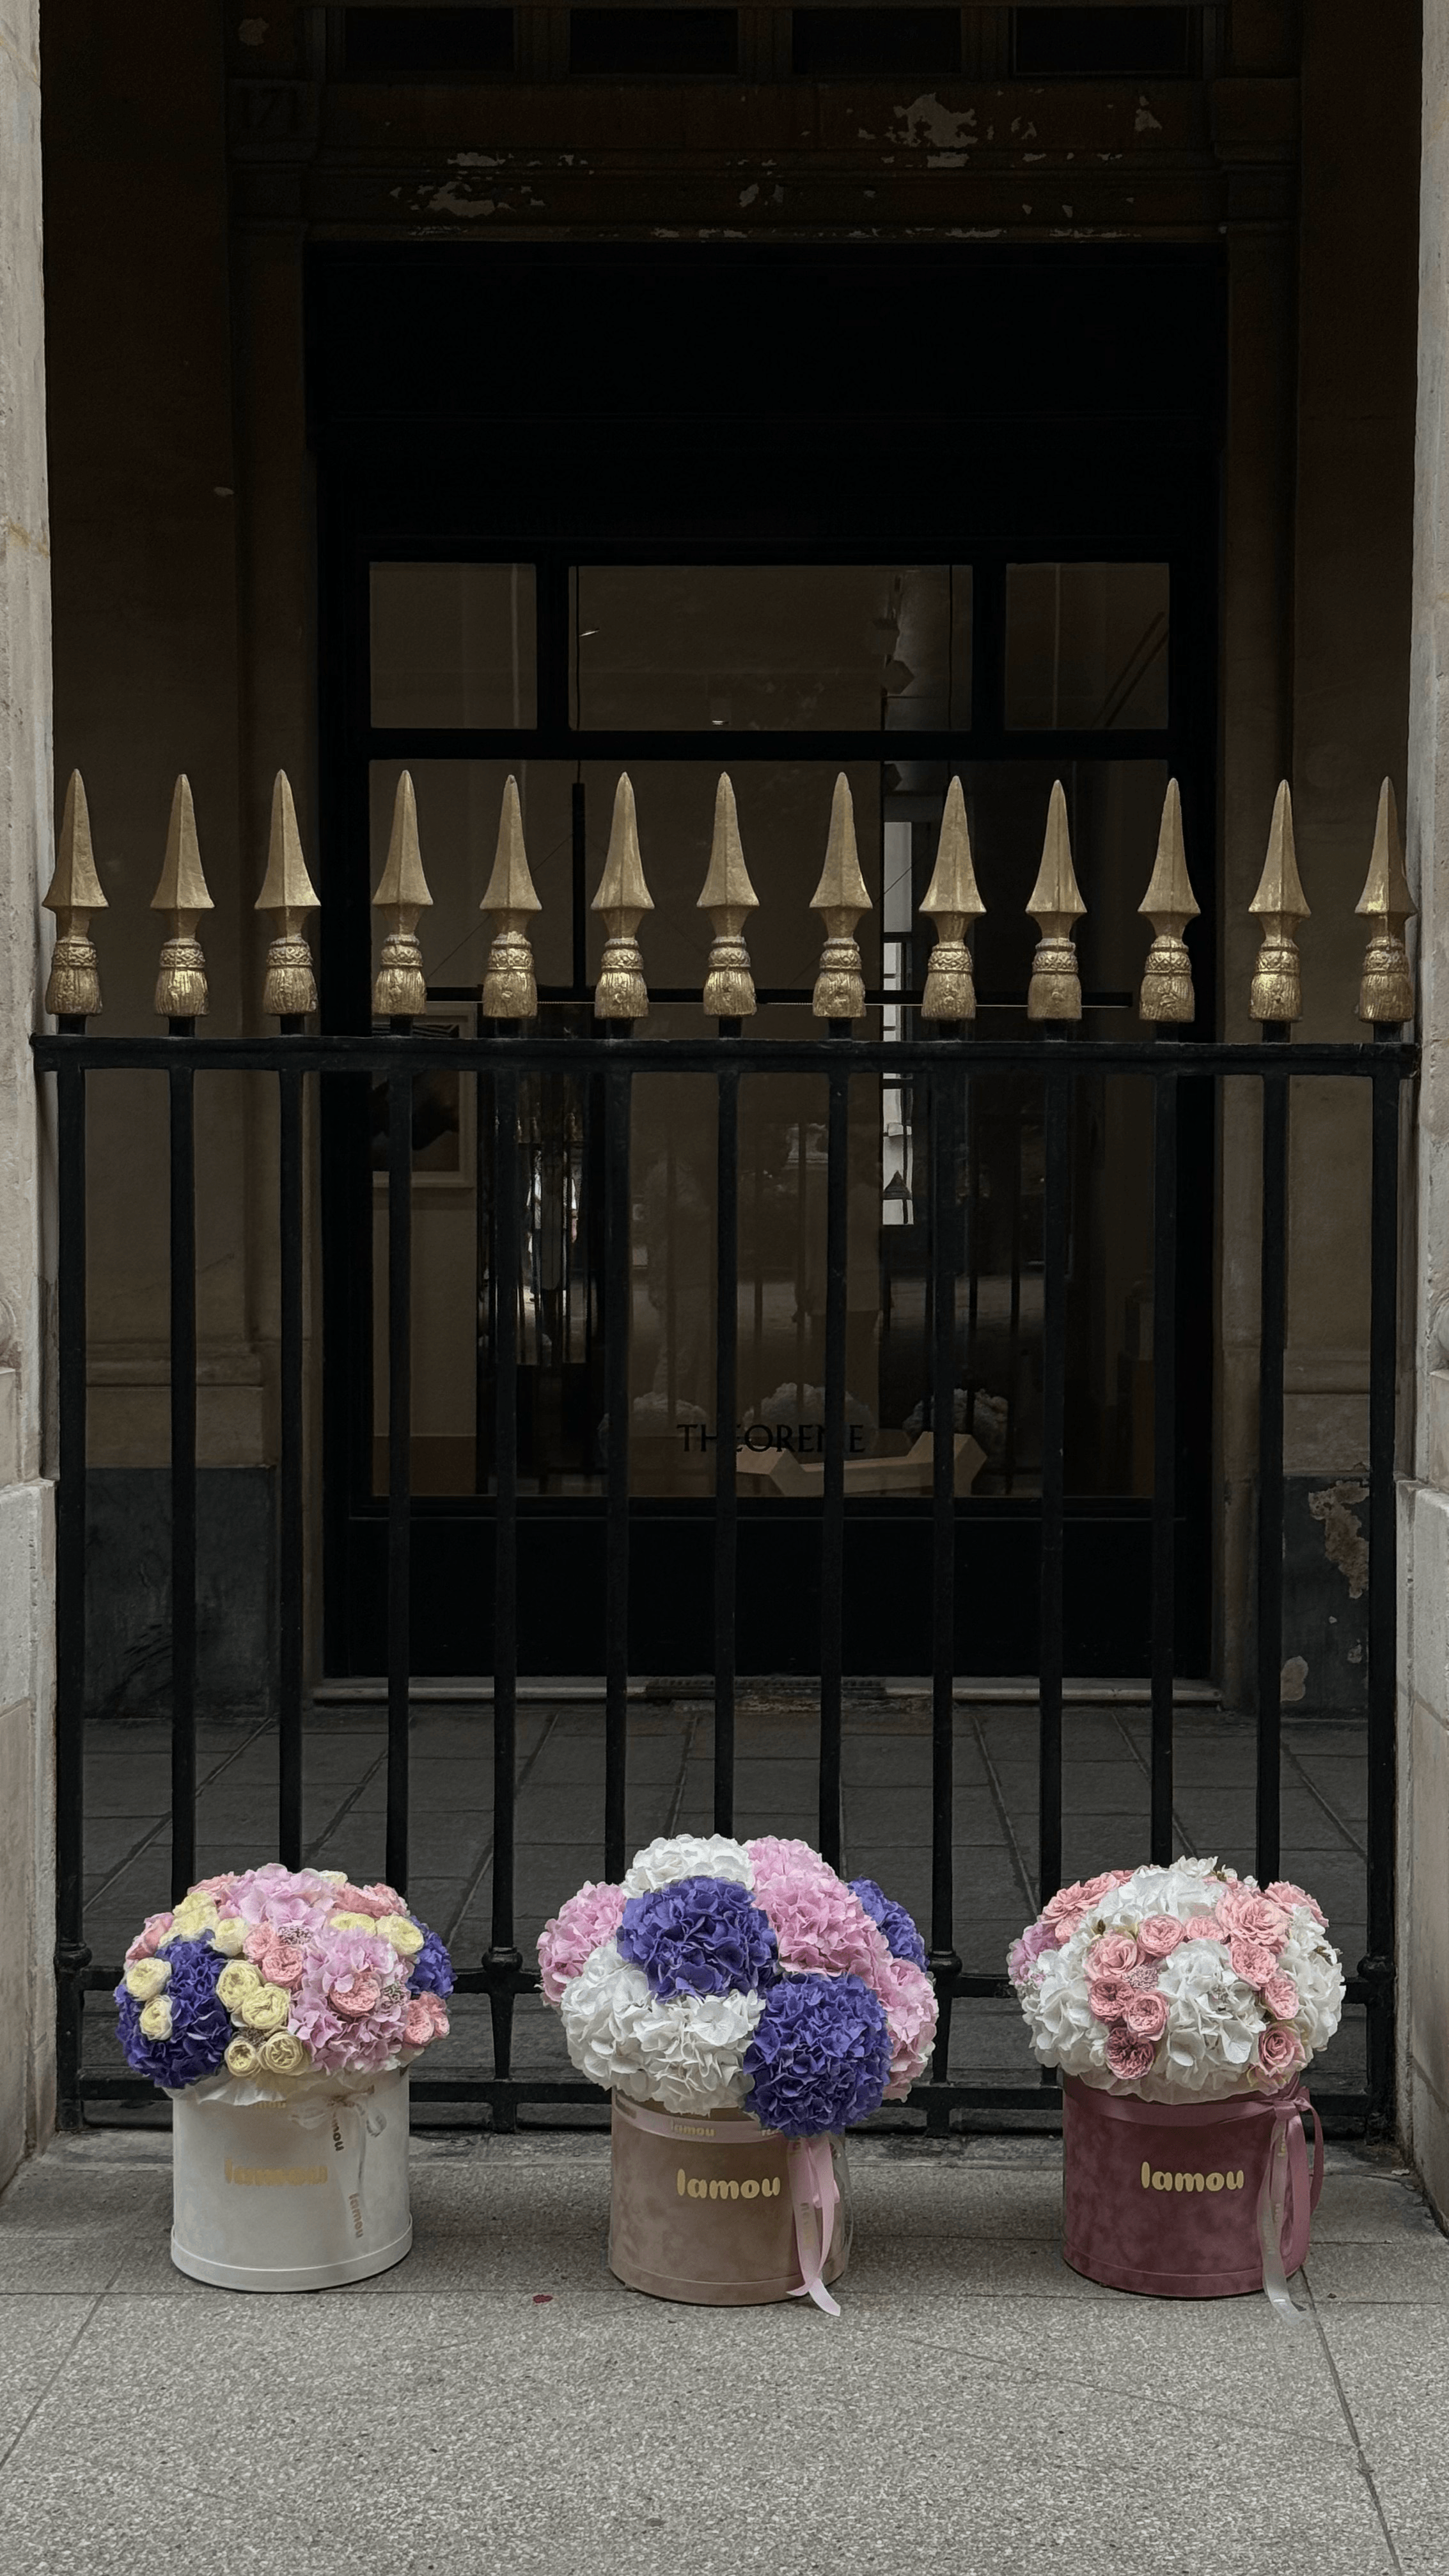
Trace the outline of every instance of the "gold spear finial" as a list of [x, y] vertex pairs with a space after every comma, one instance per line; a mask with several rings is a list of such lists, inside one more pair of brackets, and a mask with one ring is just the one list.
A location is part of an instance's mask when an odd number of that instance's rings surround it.
[[529, 917], [541, 909], [527, 861], [520, 800], [515, 778], [510, 773], [505, 782], [495, 858], [490, 879], [479, 909], [496, 920], [484, 981], [482, 1009], [487, 1018], [518, 1021], [537, 1016], [538, 1003], [533, 954], [525, 926]]
[[865, 1002], [861, 954], [853, 933], [857, 918], [873, 907], [859, 866], [851, 792], [843, 771], [835, 782], [826, 858], [810, 907], [821, 916], [826, 932], [813, 993], [813, 1016], [826, 1020], [851, 1021], [864, 1016]]
[[935, 921], [936, 939], [928, 964], [921, 1007], [922, 1019], [949, 1022], [974, 1019], [976, 1009], [972, 961], [964, 936], [968, 921], [985, 913], [975, 876], [967, 816], [960, 779], [953, 776], [947, 790], [933, 874], [919, 909]]
[[203, 876], [190, 782], [184, 773], [175, 783], [160, 881], [150, 907], [169, 916], [169, 931], [161, 950], [153, 1007], [159, 1017], [193, 1020], [208, 1013], [208, 997], [204, 955], [196, 934], [201, 913], [214, 907]]
[[1365, 952], [1357, 1012], [1360, 1020], [1401, 1026], [1414, 1018], [1413, 986], [1403, 932], [1405, 922], [1416, 913], [1405, 873], [1395, 798], [1391, 783], [1386, 777], [1381, 786], [1373, 845], [1366, 885], [1355, 911], [1374, 922]]
[[72, 772], [67, 787], [54, 872], [42, 904], [57, 916], [58, 933], [43, 1004], [47, 1012], [62, 1018], [94, 1016], [103, 1010], [96, 949], [86, 934], [91, 914], [108, 907], [95, 867], [88, 806], [80, 771]]
[[715, 934], [709, 954], [702, 1000], [704, 1014], [721, 1019], [738, 1019], [755, 1014], [757, 1005], [750, 958], [743, 932], [748, 911], [759, 907], [743, 854], [734, 792], [729, 775], [721, 773], [717, 786], [710, 863], [697, 907], [708, 913]]
[[1140, 1017], [1148, 1023], [1191, 1023], [1196, 1013], [1190, 961], [1183, 936], [1187, 923], [1199, 915], [1186, 864], [1179, 789], [1176, 779], [1169, 779], [1163, 808], [1154, 868], [1138, 915], [1150, 919], [1155, 935], [1146, 959], [1140, 997]]
[[1037, 923], [1041, 935], [1034, 957], [1028, 995], [1028, 1018], [1032, 1021], [1080, 1020], [1082, 1009], [1081, 987], [1073, 936], [1074, 923], [1087, 913], [1073, 869], [1066, 799], [1060, 780], [1053, 783], [1038, 878], [1025, 910]]
[[421, 861], [414, 791], [410, 773], [403, 770], [397, 784], [390, 838], [383, 874], [373, 898], [373, 907], [384, 915], [385, 929], [373, 994], [373, 1013], [380, 1018], [412, 1018], [425, 1010], [427, 997], [422, 952], [415, 932], [419, 913], [432, 905]]
[[1310, 915], [1296, 866], [1290, 787], [1285, 779], [1277, 790], [1263, 874], [1249, 910], [1265, 922], [1262, 942], [1251, 985], [1250, 1012], [1255, 1021], [1275, 1023], [1295, 1022], [1302, 1015], [1301, 962], [1294, 935], [1297, 923]]
[[627, 773], [622, 773], [617, 786], [604, 873], [591, 908], [604, 917], [607, 933], [595, 995], [595, 1016], [605, 1020], [636, 1020], [648, 1016], [648, 997], [641, 952], [635, 935], [644, 913], [654, 908], [644, 876], [638, 838], [634, 793]]
[[306, 914], [320, 908], [305, 865], [290, 784], [284, 771], [277, 771], [271, 809], [268, 863], [263, 886], [254, 909], [276, 915], [276, 927], [269, 947], [263, 997], [263, 1012], [276, 1017], [302, 1017], [318, 1008], [311, 953], [302, 929]]

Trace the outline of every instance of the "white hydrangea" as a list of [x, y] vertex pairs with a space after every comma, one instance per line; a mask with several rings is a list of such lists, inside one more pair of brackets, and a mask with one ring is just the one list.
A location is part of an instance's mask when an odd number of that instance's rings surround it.
[[748, 2088], [743, 2069], [746, 2049], [767, 2000], [762, 1992], [730, 1992], [717, 1996], [682, 1994], [663, 2000], [653, 1997], [643, 1971], [622, 1961], [613, 1940], [600, 1946], [563, 1990], [559, 2008], [571, 2061], [587, 2079], [638, 2101], [655, 2101], [672, 2114], [702, 2113], [740, 2104]]
[[637, 1897], [687, 1877], [707, 1876], [736, 1882], [751, 1890], [754, 1886], [754, 1868], [744, 1846], [728, 1837], [684, 1834], [657, 1838], [638, 1853], [621, 1883], [627, 1896]]

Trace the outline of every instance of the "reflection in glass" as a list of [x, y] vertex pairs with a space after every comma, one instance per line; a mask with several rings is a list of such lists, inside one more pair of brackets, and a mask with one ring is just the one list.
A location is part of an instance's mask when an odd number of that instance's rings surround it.
[[378, 727], [532, 727], [536, 722], [535, 578], [533, 565], [442, 562], [381, 562], [371, 565], [371, 722]]
[[1092, 730], [1164, 727], [1168, 720], [1168, 643], [1169, 569], [1166, 564], [1086, 563], [1011, 564], [1007, 569], [1005, 720], [1008, 728]]
[[589, 566], [575, 569], [573, 721], [582, 731], [626, 727], [696, 731], [839, 729], [890, 732], [965, 726], [970, 720], [971, 568], [959, 566]]

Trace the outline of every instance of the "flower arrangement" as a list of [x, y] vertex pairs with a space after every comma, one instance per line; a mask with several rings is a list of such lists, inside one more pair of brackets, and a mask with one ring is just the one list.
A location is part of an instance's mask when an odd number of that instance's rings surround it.
[[353, 2077], [403, 2066], [449, 2028], [446, 2000], [455, 1982], [447, 1951], [439, 1937], [413, 1917], [396, 1891], [384, 1885], [355, 1886], [341, 1870], [288, 1870], [274, 1862], [257, 1869], [199, 1880], [174, 1909], [150, 1916], [127, 1952], [124, 1976], [115, 1991], [122, 2047], [133, 2070], [172, 2091], [218, 2076], [266, 2086], [314, 2073]]
[[1160, 2104], [1220, 2101], [1242, 2093], [1280, 2094], [1338, 2027], [1345, 1991], [1340, 1958], [1326, 1937], [1325, 1917], [1314, 1899], [1294, 1883], [1278, 1880], [1263, 1888], [1208, 1859], [1182, 1858], [1170, 1866], [1111, 1871], [1058, 1891], [1010, 1951], [1007, 1965], [1040, 2061], [1101, 2090]]
[[742, 1844], [724, 1836], [677, 1835], [650, 1843], [618, 1884], [587, 1883], [545, 1927], [538, 1944], [542, 1992], [560, 2014], [572, 2062], [589, 2079], [636, 2102], [653, 2102], [672, 2115], [746, 2108], [767, 2128], [792, 2138], [819, 2137], [862, 2121], [885, 2100], [902, 2100], [929, 2060], [938, 2016], [923, 1943], [909, 1915], [867, 1878], [847, 1883], [805, 1842], [766, 1837]]

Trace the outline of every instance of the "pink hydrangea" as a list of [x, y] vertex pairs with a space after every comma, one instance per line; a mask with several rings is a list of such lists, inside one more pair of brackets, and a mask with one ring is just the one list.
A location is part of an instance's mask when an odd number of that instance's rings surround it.
[[236, 1884], [235, 1873], [222, 1873], [195, 1881], [193, 1892], [212, 1895], [216, 1900], [219, 1915], [225, 1916], [230, 1909], [228, 1901]]
[[746, 1846], [755, 1873], [754, 1904], [764, 1912], [776, 1934], [781, 1964], [787, 1969], [855, 1974], [878, 1993], [891, 1956], [887, 1942], [852, 1890], [806, 1845], [765, 1837]]
[[[332, 2072], [374, 2071], [384, 2066], [403, 2044], [410, 1998], [405, 1974], [390, 1944], [379, 1936], [355, 1930], [330, 1931], [308, 1947], [303, 1978], [293, 1997], [288, 2026], [307, 2043], [318, 2063]], [[353, 2009], [359, 2001], [366, 2001], [364, 2011]]]
[[266, 1925], [275, 1928], [292, 1925], [321, 1930], [337, 1907], [338, 1886], [311, 1869], [292, 1872], [279, 1863], [269, 1863], [236, 1879], [231, 1902], [234, 1913], [255, 1929]]
[[929, 2063], [937, 2024], [938, 2005], [930, 1978], [911, 1962], [890, 1955], [878, 1976], [875, 1989], [886, 2009], [887, 2025], [892, 2045], [890, 2075], [883, 2099], [902, 2100]]
[[558, 2005], [566, 1985], [577, 1976], [593, 1952], [613, 1937], [621, 1922], [626, 1899], [622, 1887], [614, 1883], [589, 1881], [546, 1923], [537, 1943], [541, 1986], [547, 2002]]
[[1008, 1956], [1008, 1975], [1013, 1984], [1021, 1985], [1043, 1953], [1055, 1947], [1055, 1928], [1040, 1921], [1030, 1926], [1011, 1947]]

